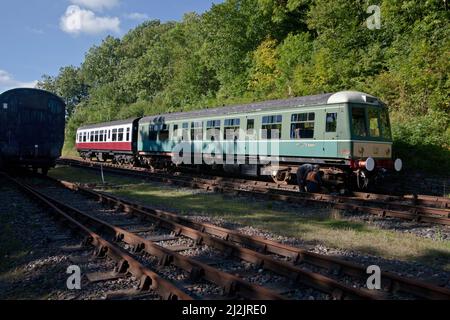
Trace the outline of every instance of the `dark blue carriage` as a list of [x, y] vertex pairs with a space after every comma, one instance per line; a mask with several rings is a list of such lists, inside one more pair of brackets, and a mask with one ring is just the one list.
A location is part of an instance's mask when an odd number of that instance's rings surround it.
[[0, 166], [24, 166], [36, 169], [40, 168], [45, 174], [49, 168], [54, 166], [56, 159], [60, 157], [64, 141], [65, 119], [65, 104], [63, 100], [57, 96], [49, 92], [37, 89], [15, 89], [4, 92], [0, 96]]

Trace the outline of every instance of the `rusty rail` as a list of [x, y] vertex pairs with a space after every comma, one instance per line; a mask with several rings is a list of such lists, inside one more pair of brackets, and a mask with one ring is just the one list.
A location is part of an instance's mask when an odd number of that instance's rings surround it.
[[54, 201], [45, 196], [28, 186], [5, 174], [0, 173], [6, 178], [14, 183], [22, 190], [50, 209], [58, 218], [64, 219], [72, 229], [76, 229], [88, 239], [87, 242], [97, 248], [97, 255], [100, 256], [106, 255], [117, 262], [116, 272], [123, 274], [131, 273], [136, 279], [140, 279], [140, 291], [144, 292], [146, 291], [153, 290], [159, 294], [163, 299], [172, 300], [193, 300], [193, 298], [178, 288], [170, 282], [162, 278], [157, 274], [143, 265], [127, 253], [117, 246], [106, 240], [72, 217], [66, 212]]
[[[82, 187], [69, 182], [55, 181], [70, 189], [80, 191], [93, 198], [112, 205], [122, 207], [126, 212], [158, 222], [162, 226], [179, 234], [229, 252], [240, 258], [260, 265], [271, 271], [281, 274], [291, 279], [331, 294], [336, 298], [356, 297], [374, 299], [381, 297], [365, 291], [357, 290], [343, 286], [335, 281], [321, 275], [308, 273], [293, 265], [304, 262], [318, 267], [365, 280], [367, 277], [366, 268], [357, 264], [335, 258], [313, 253], [303, 249], [289, 246], [262, 238], [243, 235], [237, 232], [205, 223], [195, 222], [172, 213], [137, 204], [121, 198]], [[398, 291], [403, 292], [427, 299], [450, 299], [450, 290], [434, 286], [424, 282], [402, 277], [388, 272], [382, 272], [383, 286], [390, 292], [394, 293]], [[274, 254], [291, 259], [291, 263], [281, 262], [271, 258], [266, 254]], [[241, 247], [245, 246], [251, 249]]]
[[[350, 210], [356, 212], [368, 213], [382, 217], [390, 217], [419, 222], [446, 225], [450, 225], [450, 199], [426, 196], [393, 196], [365, 193], [356, 193], [351, 197], [334, 195], [299, 193], [296, 186], [278, 186], [272, 183], [251, 180], [223, 178], [219, 177], [212, 179], [177, 176], [169, 174], [155, 173], [150, 173], [146, 170], [141, 168], [126, 168], [106, 163], [107, 170], [121, 174], [126, 174], [152, 180], [214, 191], [229, 192], [238, 192], [246, 195], [267, 197], [273, 200], [304, 204], [311, 203], [331, 205], [337, 210]], [[63, 159], [62, 163], [85, 168], [96, 168], [101, 164], [71, 159]], [[424, 203], [428, 205], [433, 203], [439, 207], [431, 207], [420, 205]], [[409, 200], [411, 204], [401, 203]]]

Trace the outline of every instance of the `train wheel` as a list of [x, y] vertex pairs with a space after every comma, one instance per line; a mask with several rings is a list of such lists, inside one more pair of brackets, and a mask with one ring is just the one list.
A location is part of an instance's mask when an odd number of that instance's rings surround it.
[[370, 182], [370, 180], [367, 174], [364, 170], [359, 170], [356, 175], [357, 182], [357, 186], [359, 190], [367, 190], [369, 186]]
[[287, 185], [289, 182], [291, 178], [291, 176], [289, 172], [287, 171], [279, 171], [275, 173], [277, 174], [272, 175], [272, 178], [274, 182], [280, 185]]

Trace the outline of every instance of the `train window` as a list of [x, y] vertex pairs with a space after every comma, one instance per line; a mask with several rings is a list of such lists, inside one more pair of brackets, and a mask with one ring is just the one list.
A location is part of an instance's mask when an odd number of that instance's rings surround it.
[[157, 139], [158, 131], [158, 127], [155, 125], [150, 125], [149, 128], [149, 136], [148, 134], [149, 140], [154, 141], [158, 140]]
[[362, 137], [366, 137], [368, 135], [366, 121], [365, 108], [359, 107], [353, 107], [352, 110], [352, 127], [353, 135]]
[[282, 118], [281, 114], [276, 116], [264, 116], [262, 122], [262, 136], [261, 134], [262, 139], [280, 139], [281, 135], [282, 125]]
[[211, 121], [207, 121], [207, 130], [206, 135], [207, 133], [206, 139], [212, 141], [220, 140], [220, 134], [221, 124], [221, 120], [209, 120]]
[[392, 134], [390, 124], [388, 109], [387, 108], [383, 108], [380, 115], [381, 125], [381, 129], [383, 138], [390, 140], [392, 139]]
[[378, 108], [377, 108], [370, 108], [368, 111], [369, 122], [370, 134], [371, 137], [379, 137], [381, 136], [380, 131], [379, 110]]
[[122, 128], [121, 127], [118, 131], [118, 140], [119, 142], [124, 141], [124, 129]]
[[292, 123], [291, 126], [291, 139], [310, 139], [314, 138], [315, 124], [315, 113], [303, 113], [299, 114], [293, 114], [291, 118]]
[[191, 131], [191, 141], [198, 140], [203, 140], [203, 122], [199, 121], [197, 122], [192, 122]]
[[224, 122], [224, 139], [227, 140], [237, 140], [239, 137], [240, 119], [226, 119]]
[[104, 136], [104, 131], [102, 130], [100, 131], [99, 140], [101, 142], [103, 142], [104, 138], [103, 140]]
[[169, 125], [163, 124], [165, 125], [160, 126], [159, 139], [159, 141], [163, 141], [162, 142], [170, 140], [169, 139], [169, 129], [170, 129]]
[[111, 130], [108, 130], [108, 140], [112, 139], [111, 138]]
[[326, 118], [326, 132], [336, 132], [337, 130], [337, 113], [327, 113]]
[[83, 137], [83, 142], [87, 142], [87, 132], [84, 132]]
[[126, 141], [130, 141], [130, 128], [127, 128], [126, 137]]
[[248, 119], [247, 122], [247, 129], [248, 131], [256, 129], [255, 128], [255, 120], [253, 119]]
[[115, 142], [117, 141], [118, 133], [118, 129], [113, 129], [112, 132], [112, 141]]
[[221, 120], [209, 120], [211, 121], [207, 121], [207, 129], [211, 129], [220, 128], [221, 126]]
[[105, 130], [104, 133], [104, 140], [106, 143], [107, 139], [107, 130]]
[[179, 136], [179, 132], [178, 129], [179, 131], [179, 126], [178, 124], [174, 124], [173, 127], [173, 135], [174, 137], [178, 137]]

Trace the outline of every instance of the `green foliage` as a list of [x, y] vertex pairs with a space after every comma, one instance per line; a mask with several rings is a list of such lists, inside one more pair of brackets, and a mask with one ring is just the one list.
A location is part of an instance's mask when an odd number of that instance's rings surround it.
[[[450, 79], [450, 44], [449, 11], [442, 0], [379, 0], [374, 2], [365, 0], [227, 0], [203, 14], [187, 13], [181, 22], [147, 21], [131, 31], [121, 39], [107, 37], [101, 44], [90, 49], [80, 67], [64, 67], [56, 77], [44, 76], [39, 86], [63, 96], [69, 106], [66, 149], [70, 150], [77, 125], [166, 112], [184, 111], [226, 104], [344, 90], [358, 90], [367, 92], [379, 97], [391, 108], [394, 136], [399, 154], [417, 167], [426, 168], [428, 163], [422, 159], [431, 158], [450, 169], [448, 153], [450, 149]], [[366, 25], [368, 6], [377, 3], [381, 8], [382, 29], [370, 31]]]

